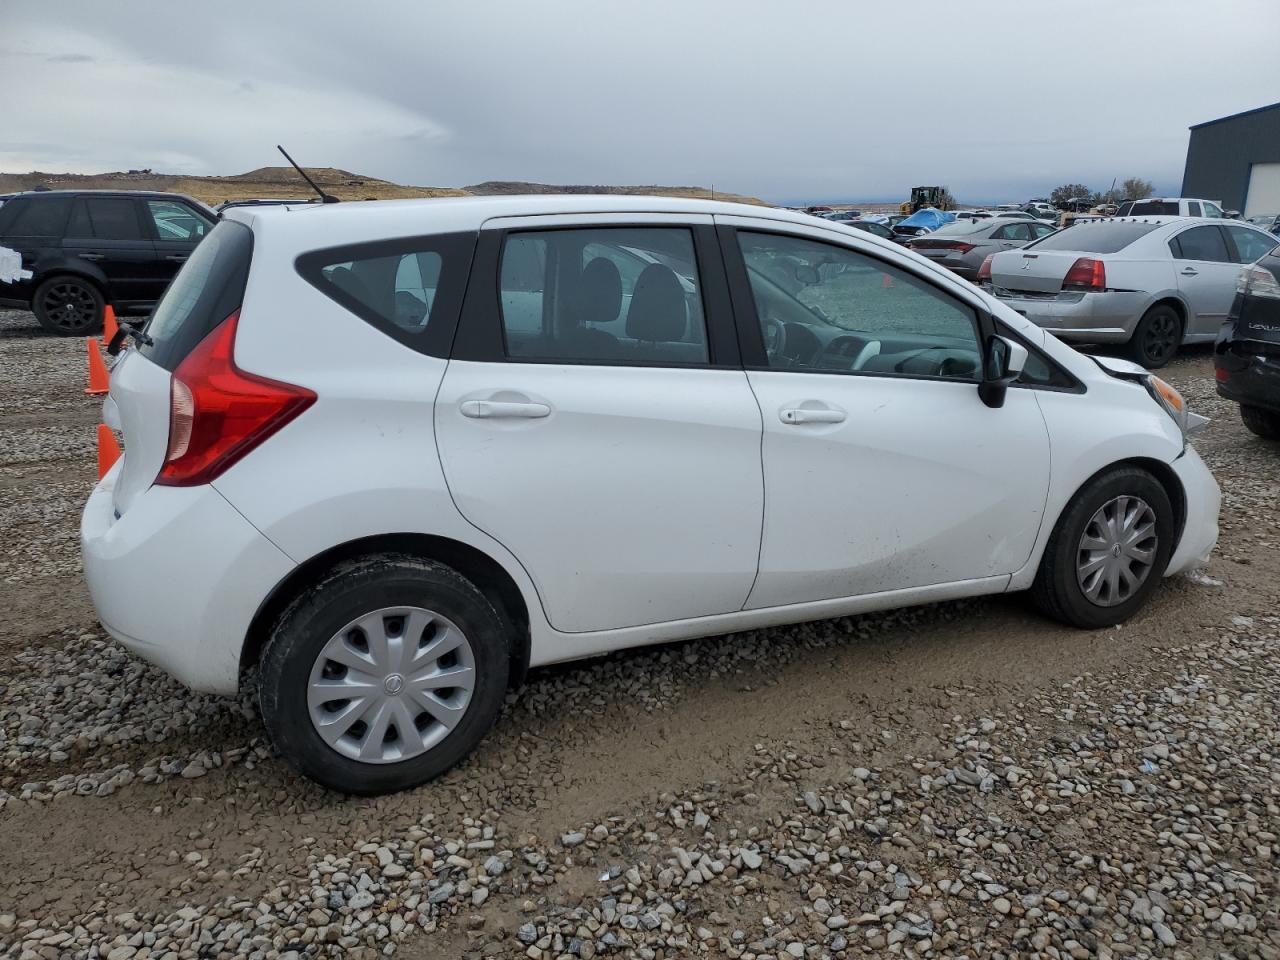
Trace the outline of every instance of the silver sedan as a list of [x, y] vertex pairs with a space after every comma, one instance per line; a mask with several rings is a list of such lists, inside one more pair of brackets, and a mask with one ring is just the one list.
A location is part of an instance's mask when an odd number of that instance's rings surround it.
[[944, 225], [926, 236], [914, 239], [908, 244], [909, 248], [953, 271], [965, 279], [974, 280], [983, 262], [989, 254], [1021, 247], [1035, 240], [1054, 232], [1054, 228], [1024, 216], [955, 221]]
[[1216, 218], [1149, 217], [1106, 219], [1076, 224], [1017, 251], [996, 253], [980, 272], [980, 280], [990, 279], [993, 293], [1012, 308], [1062, 339], [1081, 342], [1126, 344], [1131, 358], [1150, 368], [1167, 364], [1181, 344], [1213, 341], [1230, 308], [1242, 265], [1252, 263], [1278, 245], [1277, 238], [1250, 225]]

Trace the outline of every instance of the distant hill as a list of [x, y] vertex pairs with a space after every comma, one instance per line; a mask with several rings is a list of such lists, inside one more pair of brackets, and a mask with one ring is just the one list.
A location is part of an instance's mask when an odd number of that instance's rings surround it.
[[[159, 173], [148, 169], [94, 174], [51, 173], [36, 171], [20, 174], [0, 173], [0, 193], [10, 193], [42, 186], [52, 189], [156, 190], [186, 194], [213, 205], [226, 200], [250, 198], [313, 198], [314, 192], [290, 166], [262, 167], [242, 174], [217, 177], [201, 177]], [[677, 197], [710, 198], [713, 191], [703, 187], [550, 185], [524, 182], [490, 182], [463, 188], [426, 187], [402, 185], [334, 168], [303, 168], [327, 192], [343, 200], [381, 199], [483, 195], [613, 193], [633, 195], [652, 194]], [[714, 198], [763, 205], [760, 199], [716, 191]]]

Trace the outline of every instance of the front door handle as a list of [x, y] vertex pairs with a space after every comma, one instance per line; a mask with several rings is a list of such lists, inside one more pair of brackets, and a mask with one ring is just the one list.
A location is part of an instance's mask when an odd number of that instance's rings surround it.
[[104, 255], [97, 253], [82, 253], [78, 254], [79, 258], [90, 261], [99, 261], [104, 259]]
[[1190, 267], [1187, 267], [1181, 271], [1182, 275], [1187, 276], [1194, 276], [1198, 275], [1198, 271]]
[[784, 408], [779, 411], [779, 418], [783, 423], [791, 425], [811, 423], [840, 423], [846, 419], [846, 414], [842, 409], [795, 407], [793, 408]]
[[469, 400], [460, 404], [460, 410], [463, 416], [476, 419], [518, 418], [530, 419], [546, 418], [552, 410], [548, 404], [528, 401]]
[[168, 261], [180, 262], [184, 262], [188, 259], [188, 255], [166, 255], [164, 259]]

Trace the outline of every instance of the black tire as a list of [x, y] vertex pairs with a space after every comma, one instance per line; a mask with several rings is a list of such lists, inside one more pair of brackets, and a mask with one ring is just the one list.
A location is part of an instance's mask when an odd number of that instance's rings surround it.
[[[451, 768], [474, 749], [490, 729], [501, 709], [507, 688], [509, 664], [508, 625], [474, 584], [443, 564], [409, 556], [381, 555], [344, 563], [297, 596], [280, 615], [260, 661], [259, 698], [265, 726], [275, 749], [304, 775], [333, 790], [349, 794], [372, 795], [404, 790], [426, 782]], [[438, 744], [413, 758], [385, 763], [364, 762], [341, 754], [321, 737], [311, 720], [308, 704], [308, 685], [314, 663], [327, 642], [346, 625], [372, 611], [399, 605], [426, 607], [455, 624], [464, 633], [474, 659], [475, 685], [463, 716]]]
[[[1112, 626], [1130, 618], [1142, 607], [1163, 576], [1172, 552], [1175, 533], [1174, 511], [1168, 493], [1160, 482], [1147, 471], [1132, 467], [1117, 467], [1098, 474], [1085, 484], [1060, 517], [1047, 544], [1031, 593], [1032, 600], [1045, 615], [1070, 625], [1090, 629]], [[1077, 566], [1081, 540], [1095, 513], [1118, 496], [1139, 497], [1155, 512], [1156, 550], [1145, 579], [1127, 599], [1113, 606], [1104, 606], [1089, 599], [1079, 581]]]
[[37, 289], [32, 300], [32, 310], [42, 327], [53, 334], [68, 336], [87, 336], [102, 329], [105, 302], [102, 292], [91, 282], [83, 277], [67, 274], [60, 274], [44, 280]]
[[1252, 433], [1266, 440], [1280, 441], [1280, 413], [1249, 405], [1240, 405], [1240, 411], [1242, 422]]
[[1176, 309], [1167, 304], [1157, 304], [1149, 309], [1140, 320], [1128, 345], [1128, 353], [1133, 360], [1149, 369], [1162, 367], [1172, 360], [1181, 344], [1183, 332], [1182, 320]]

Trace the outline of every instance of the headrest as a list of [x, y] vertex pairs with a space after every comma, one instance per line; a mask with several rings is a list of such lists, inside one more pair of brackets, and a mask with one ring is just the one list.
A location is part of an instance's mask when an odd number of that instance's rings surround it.
[[687, 310], [684, 290], [675, 272], [667, 265], [654, 263], [644, 269], [635, 283], [626, 323], [626, 335], [632, 339], [651, 342], [668, 342], [683, 340], [687, 326]]
[[605, 257], [596, 257], [587, 264], [579, 278], [574, 283], [566, 302], [567, 310], [573, 326], [579, 327], [589, 323], [607, 323], [617, 319], [622, 307], [622, 283], [619, 271], [613, 261]]

